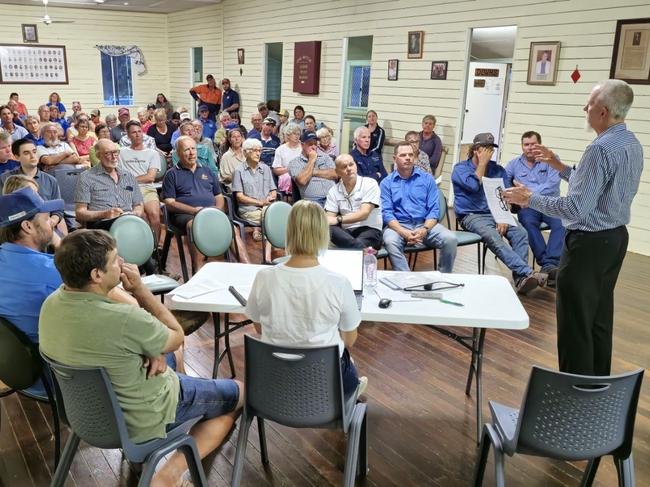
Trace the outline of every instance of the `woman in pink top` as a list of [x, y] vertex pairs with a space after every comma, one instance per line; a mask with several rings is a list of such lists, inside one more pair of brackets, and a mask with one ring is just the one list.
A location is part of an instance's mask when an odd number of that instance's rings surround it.
[[76, 135], [72, 137], [71, 142], [77, 151], [81, 160], [86, 161], [90, 161], [90, 150], [97, 140], [91, 132], [89, 132], [89, 122], [87, 118], [83, 117], [79, 117], [79, 118], [75, 125], [77, 131]]

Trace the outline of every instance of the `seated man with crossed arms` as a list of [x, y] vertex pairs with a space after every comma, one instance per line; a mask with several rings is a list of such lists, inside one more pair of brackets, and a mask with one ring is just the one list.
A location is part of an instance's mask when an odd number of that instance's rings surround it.
[[325, 206], [328, 222], [330, 226], [331, 241], [339, 248], [362, 249], [369, 247], [379, 250], [382, 242], [382, 220], [380, 206], [381, 195], [378, 183], [373, 178], [358, 176], [356, 162], [350, 154], [340, 154], [335, 161], [335, 170], [340, 181], [329, 190]]

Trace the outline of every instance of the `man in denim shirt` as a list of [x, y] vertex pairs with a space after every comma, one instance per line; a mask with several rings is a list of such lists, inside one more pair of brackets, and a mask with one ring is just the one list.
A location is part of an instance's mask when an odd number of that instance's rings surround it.
[[[548, 216], [531, 208], [521, 208], [518, 213], [519, 222], [527, 231], [529, 243], [536, 260], [541, 267], [542, 272], [548, 274], [547, 285], [554, 287], [563, 244], [565, 231], [560, 218]], [[558, 171], [547, 164], [536, 159], [535, 148], [542, 143], [540, 133], [529, 131], [523, 134], [521, 139], [523, 153], [518, 157], [510, 161], [506, 167], [509, 182], [517, 181], [525, 185], [534, 193], [546, 196], [559, 196], [560, 176]], [[547, 243], [540, 229], [541, 223], [545, 223], [552, 229]]]

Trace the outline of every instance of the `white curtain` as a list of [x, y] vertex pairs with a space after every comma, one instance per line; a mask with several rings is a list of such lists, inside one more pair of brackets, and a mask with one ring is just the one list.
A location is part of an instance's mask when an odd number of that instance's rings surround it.
[[102, 45], [96, 45], [95, 47], [103, 53], [110, 56], [119, 56], [128, 55], [132, 60], [136, 72], [139, 77], [146, 73], [146, 67], [143, 54], [140, 48], [134, 45], [128, 46]]

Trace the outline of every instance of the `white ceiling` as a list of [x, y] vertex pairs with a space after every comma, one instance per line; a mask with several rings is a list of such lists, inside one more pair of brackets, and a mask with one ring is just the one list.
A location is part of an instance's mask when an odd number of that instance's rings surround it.
[[[94, 0], [49, 0], [48, 7], [90, 8], [95, 9], [103, 9], [160, 13], [170, 13], [214, 4], [218, 4], [221, 0], [106, 0], [102, 3], [99, 3]], [[43, 0], [0, 0], [0, 4], [7, 4], [36, 6], [43, 5]]]

